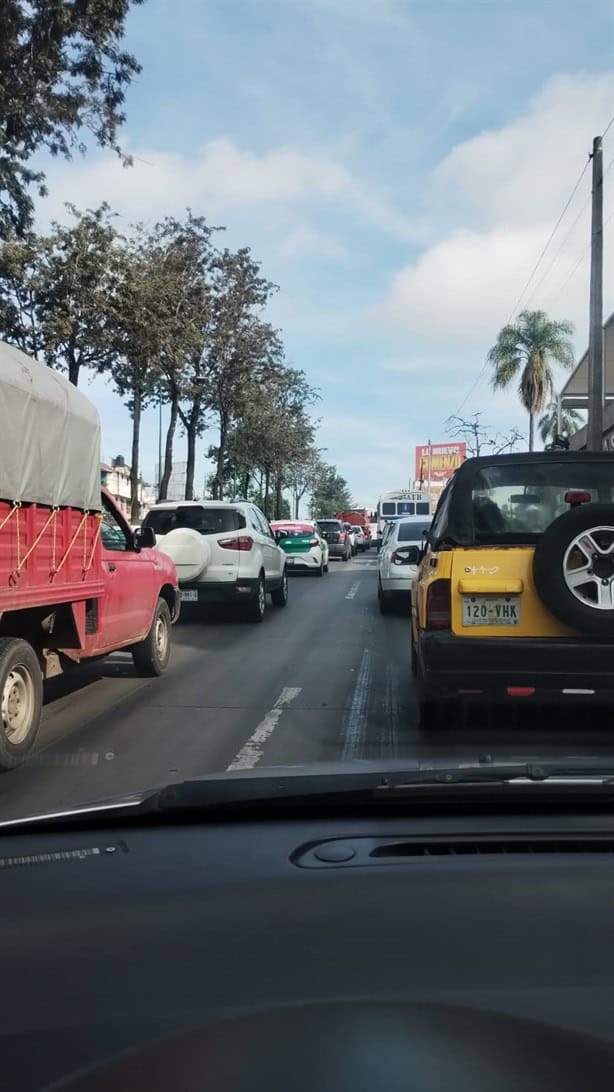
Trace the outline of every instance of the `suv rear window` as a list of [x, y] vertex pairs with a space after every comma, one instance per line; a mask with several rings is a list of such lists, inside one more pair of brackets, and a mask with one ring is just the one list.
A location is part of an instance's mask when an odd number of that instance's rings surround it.
[[153, 509], [146, 516], [142, 526], [152, 527], [156, 534], [164, 535], [177, 528], [187, 528], [192, 529], [204, 535], [217, 534], [237, 530], [246, 526], [245, 518], [238, 510], [227, 508], [209, 507], [197, 505], [188, 507], [181, 507], [174, 509]]
[[614, 464], [605, 462], [570, 462], [522, 465], [506, 464], [487, 466], [476, 473], [472, 491], [473, 523], [477, 537], [489, 540], [509, 536], [535, 536], [542, 532], [560, 515], [568, 510], [564, 497], [567, 490], [581, 490], [590, 493], [591, 500], [611, 503], [614, 499]]

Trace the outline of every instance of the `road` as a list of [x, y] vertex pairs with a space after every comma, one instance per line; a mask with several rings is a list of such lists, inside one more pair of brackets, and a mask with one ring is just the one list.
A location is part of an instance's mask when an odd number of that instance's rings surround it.
[[47, 683], [39, 749], [27, 766], [0, 777], [0, 819], [79, 805], [98, 799], [225, 769], [366, 758], [404, 757], [411, 764], [473, 761], [488, 753], [495, 759], [518, 760], [574, 755], [614, 756], [614, 737], [609, 718], [598, 710], [549, 711], [544, 717], [523, 706], [515, 715], [472, 710], [466, 718], [450, 716], [444, 726], [425, 735], [417, 726], [412, 680], [409, 668], [407, 612], [382, 617], [376, 602], [376, 559], [374, 554], [360, 555], [349, 563], [333, 562], [323, 579], [293, 574], [286, 609], [269, 608], [261, 626], [209, 610], [205, 616], [184, 615], [173, 631], [175, 644], [171, 666], [163, 679], [136, 679], [129, 655], [119, 654]]

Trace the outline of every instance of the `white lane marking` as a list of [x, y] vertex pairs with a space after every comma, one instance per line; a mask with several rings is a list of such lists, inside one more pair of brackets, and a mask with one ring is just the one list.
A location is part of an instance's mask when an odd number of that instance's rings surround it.
[[360, 586], [361, 581], [356, 581], [350, 588], [345, 597], [347, 599], [352, 599], [355, 597], [358, 590]]
[[344, 728], [344, 739], [342, 755], [343, 760], [349, 760], [359, 758], [365, 732], [370, 681], [370, 654], [369, 649], [364, 649], [359, 670], [355, 684], [351, 702], [348, 710]]
[[287, 687], [282, 690], [272, 709], [268, 711], [249, 738], [237, 753], [227, 769], [229, 771], [254, 768], [262, 757], [263, 748], [275, 729], [285, 708], [299, 695], [302, 689], [301, 687]]

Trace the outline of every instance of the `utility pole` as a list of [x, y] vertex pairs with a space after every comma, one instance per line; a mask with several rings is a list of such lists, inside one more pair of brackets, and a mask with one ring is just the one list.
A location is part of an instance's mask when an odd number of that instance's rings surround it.
[[590, 293], [589, 338], [588, 383], [588, 415], [587, 450], [602, 451], [604, 396], [603, 310], [603, 168], [602, 137], [598, 136], [593, 139], [592, 166], [592, 203]]

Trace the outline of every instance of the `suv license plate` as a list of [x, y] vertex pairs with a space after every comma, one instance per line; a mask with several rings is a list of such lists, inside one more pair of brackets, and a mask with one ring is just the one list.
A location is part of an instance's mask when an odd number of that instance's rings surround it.
[[506, 596], [476, 595], [476, 596], [463, 596], [462, 613], [462, 626], [504, 626], [511, 627], [520, 625], [520, 596]]
[[181, 590], [181, 598], [182, 602], [198, 602], [198, 589], [192, 590]]

